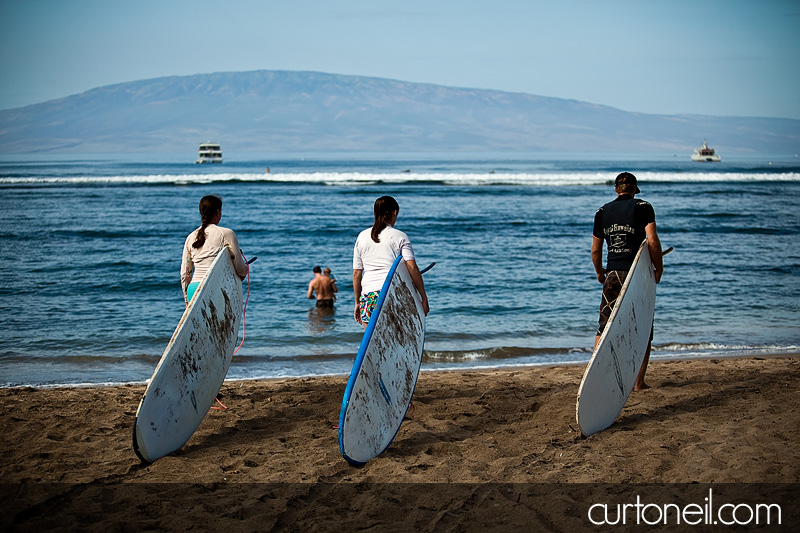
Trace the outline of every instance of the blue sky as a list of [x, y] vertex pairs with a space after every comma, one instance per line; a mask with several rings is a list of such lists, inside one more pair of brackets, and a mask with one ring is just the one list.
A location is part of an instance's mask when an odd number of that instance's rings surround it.
[[457, 0], [276, 0], [194, 0], [118, 2], [113, 0], [0, 0], [0, 110], [83, 92], [94, 87], [162, 76], [265, 69], [304, 70], [380, 77], [464, 87], [494, 89], [579, 100], [642, 113], [758, 116], [800, 119], [800, 2], [796, 0]]

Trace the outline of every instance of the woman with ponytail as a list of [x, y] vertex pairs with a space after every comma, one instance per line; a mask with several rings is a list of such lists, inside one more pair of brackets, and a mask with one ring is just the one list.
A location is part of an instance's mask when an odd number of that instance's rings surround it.
[[184, 246], [181, 269], [181, 282], [186, 306], [191, 300], [195, 291], [209, 270], [220, 249], [224, 247], [228, 248], [233, 259], [235, 269], [240, 278], [244, 279], [248, 272], [248, 266], [245, 262], [235, 234], [231, 229], [218, 226], [222, 215], [222, 199], [214, 194], [201, 198], [199, 205], [201, 223], [200, 227], [187, 236]]
[[422, 277], [416, 262], [411, 243], [406, 234], [394, 228], [399, 212], [399, 205], [392, 196], [383, 196], [376, 200], [374, 206], [374, 224], [360, 233], [354, 248], [353, 271], [353, 281], [355, 297], [355, 320], [365, 328], [377, 302], [379, 294], [388, 273], [396, 258], [402, 254], [415, 286], [421, 297], [425, 315], [430, 311]]

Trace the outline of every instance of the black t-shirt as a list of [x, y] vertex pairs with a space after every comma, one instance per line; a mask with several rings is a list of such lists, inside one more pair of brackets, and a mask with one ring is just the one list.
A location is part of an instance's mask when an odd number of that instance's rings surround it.
[[640, 245], [646, 238], [645, 227], [649, 224], [655, 222], [655, 214], [651, 204], [643, 200], [637, 199], [630, 195], [621, 195], [598, 210], [594, 218], [593, 236], [605, 240], [608, 246], [607, 263], [607, 270], [629, 270]]

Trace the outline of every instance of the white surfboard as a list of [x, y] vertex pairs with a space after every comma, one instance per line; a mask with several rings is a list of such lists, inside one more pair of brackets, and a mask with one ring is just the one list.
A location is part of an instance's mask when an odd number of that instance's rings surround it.
[[576, 407], [576, 419], [583, 435], [588, 436], [610, 426], [621, 412], [633, 388], [645, 355], [653, 323], [656, 293], [655, 271], [645, 240], [640, 247], [619, 295], [606, 327], [588, 364], [579, 388]]
[[152, 376], [138, 409], [133, 430], [133, 450], [143, 462], [149, 463], [182, 447], [197, 429], [212, 405], [228, 371], [236, 343], [242, 316], [242, 282], [236, 273], [229, 248], [222, 248], [207, 274], [197, 289], [192, 300], [186, 309]]
[[420, 295], [416, 289], [403, 259], [400, 255], [395, 261], [384, 283], [377, 303], [366, 329], [348, 381], [342, 402], [339, 423], [339, 444], [342, 455], [351, 464], [360, 465], [382, 453], [391, 443], [399, 430], [411, 401], [421, 365], [425, 330], [425, 316]]

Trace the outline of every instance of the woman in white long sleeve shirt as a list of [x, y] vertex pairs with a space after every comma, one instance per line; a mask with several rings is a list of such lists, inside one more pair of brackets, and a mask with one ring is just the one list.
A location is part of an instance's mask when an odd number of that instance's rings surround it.
[[248, 268], [238, 244], [238, 240], [233, 230], [218, 226], [222, 215], [222, 198], [213, 195], [203, 197], [200, 201], [199, 206], [201, 218], [201, 226], [186, 237], [182, 256], [181, 271], [181, 282], [186, 306], [191, 300], [195, 291], [208, 272], [219, 250], [224, 247], [228, 248], [231, 254], [236, 272], [242, 280], [247, 276]]

